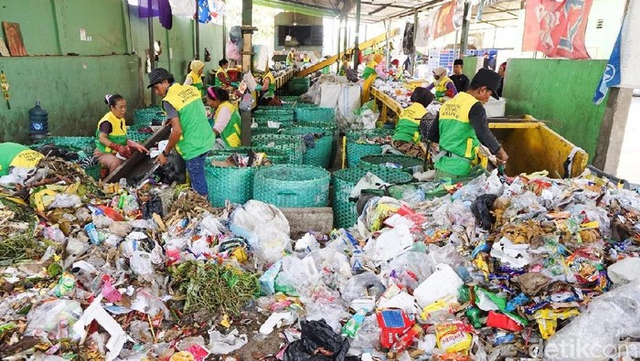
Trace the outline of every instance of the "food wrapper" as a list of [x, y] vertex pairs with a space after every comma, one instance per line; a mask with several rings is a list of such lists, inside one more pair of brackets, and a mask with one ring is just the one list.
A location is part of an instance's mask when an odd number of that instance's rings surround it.
[[436, 324], [436, 342], [438, 348], [448, 353], [458, 353], [467, 354], [471, 348], [473, 339], [470, 331], [470, 326], [465, 324], [462, 322], [451, 322], [453, 323]]

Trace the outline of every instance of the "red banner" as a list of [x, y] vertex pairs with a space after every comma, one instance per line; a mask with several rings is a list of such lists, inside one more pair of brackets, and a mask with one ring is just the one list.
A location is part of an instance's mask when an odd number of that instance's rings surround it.
[[592, 4], [592, 0], [566, 0], [559, 2], [555, 0], [526, 0], [526, 7], [525, 31], [523, 45], [523, 51], [540, 51], [549, 57], [562, 57], [572, 59], [589, 59], [585, 44], [585, 35], [588, 18]]

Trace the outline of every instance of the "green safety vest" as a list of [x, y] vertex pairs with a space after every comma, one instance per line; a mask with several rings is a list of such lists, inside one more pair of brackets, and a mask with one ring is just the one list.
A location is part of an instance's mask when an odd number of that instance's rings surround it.
[[195, 87], [182, 85], [174, 82], [169, 88], [167, 94], [163, 100], [172, 105], [178, 113], [180, 123], [182, 130], [182, 134], [175, 148], [186, 161], [208, 152], [213, 146], [215, 140], [215, 136], [209, 124], [206, 114], [205, 108], [200, 96]]
[[362, 75], [362, 79], [368, 79], [370, 76], [377, 75], [377, 74], [375, 70], [375, 66], [379, 65], [374, 61], [372, 61], [368, 63], [365, 68]]
[[99, 139], [100, 133], [100, 127], [102, 123], [106, 122], [110, 123], [112, 127], [112, 131], [107, 136], [109, 140], [113, 143], [121, 145], [127, 145], [126, 122], [124, 118], [118, 118], [111, 112], [109, 112], [103, 116], [103, 117], [98, 123], [95, 135], [96, 139], [95, 143], [98, 150], [103, 153], [115, 153], [117, 152], [101, 143]]
[[264, 77], [270, 79], [270, 81], [268, 89], [266, 90], [266, 94], [263, 96], [266, 98], [271, 98], [275, 96], [276, 87], [275, 78], [271, 72], [268, 72], [268, 73], [264, 75]]
[[226, 70], [222, 68], [221, 68], [216, 72], [214, 84], [216, 87], [220, 87], [225, 85], [220, 80], [218, 76], [220, 73], [224, 74], [227, 79], [229, 79], [228, 74]]
[[228, 123], [220, 135], [228, 148], [238, 148], [241, 144], [241, 118], [239, 113], [237, 109], [234, 105], [227, 101], [220, 104], [216, 110], [215, 117], [217, 120], [219, 111], [224, 107], [229, 109], [232, 115]]
[[397, 141], [413, 142], [417, 144], [422, 139], [419, 130], [420, 120], [427, 112], [424, 106], [419, 103], [414, 103], [402, 111], [399, 118], [392, 140]]
[[7, 142], [3, 143], [0, 143], [0, 176], [8, 175], [12, 167], [27, 168], [35, 168], [38, 164], [44, 157], [41, 153], [30, 149], [22, 144]]
[[447, 76], [443, 76], [438, 82], [434, 82], [435, 86], [435, 92], [436, 100], [441, 101], [442, 101], [445, 96], [446, 96], [447, 88], [447, 84], [449, 83], [453, 83], [453, 81]]
[[467, 176], [477, 161], [477, 154], [480, 143], [476, 136], [475, 131], [469, 121], [469, 114], [471, 107], [479, 101], [476, 98], [465, 92], [461, 92], [452, 99], [446, 102], [441, 106], [439, 114], [439, 132], [440, 138], [439, 142], [440, 150], [445, 153], [435, 161], [435, 167], [441, 171], [459, 176]]

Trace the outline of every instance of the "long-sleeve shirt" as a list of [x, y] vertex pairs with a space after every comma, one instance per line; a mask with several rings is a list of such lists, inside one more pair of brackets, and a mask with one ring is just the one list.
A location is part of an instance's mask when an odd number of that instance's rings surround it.
[[466, 75], [462, 74], [458, 75], [455, 74], [450, 76], [450, 78], [454, 83], [455, 87], [456, 87], [458, 92], [460, 92], [467, 91], [469, 87], [470, 82], [468, 77]]
[[[485, 107], [479, 102], [472, 106], [469, 112], [469, 121], [475, 132], [476, 136], [482, 145], [486, 146], [490, 150], [492, 154], [496, 154], [501, 147], [498, 141], [490, 130], [488, 126]], [[439, 114], [431, 124], [428, 133], [428, 140], [438, 143], [440, 138], [439, 129]]]
[[[445, 86], [447, 90], [446, 92], [446, 96], [450, 98], [453, 98], [458, 92], [454, 83], [452, 82], [447, 82]], [[435, 86], [435, 82], [427, 86], [426, 90], [431, 91]]]
[[223, 132], [225, 128], [228, 124], [231, 118], [232, 114], [228, 107], [221, 107], [215, 119], [215, 121], [213, 129], [219, 134]]

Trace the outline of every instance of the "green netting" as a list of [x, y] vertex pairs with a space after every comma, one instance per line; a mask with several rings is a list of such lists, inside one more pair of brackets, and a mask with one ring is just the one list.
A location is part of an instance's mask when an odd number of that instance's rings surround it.
[[142, 144], [146, 142], [153, 134], [149, 133], [144, 133], [136, 131], [128, 131], [127, 134], [127, 138], [131, 140]]
[[346, 146], [347, 162], [348, 167], [357, 167], [362, 157], [370, 155], [377, 155], [382, 153], [382, 144], [370, 144], [362, 140], [384, 137], [389, 137], [388, 141], [390, 142], [390, 137], [393, 133], [393, 130], [383, 129], [376, 129], [374, 130], [360, 131], [347, 133], [347, 142]]
[[322, 108], [316, 107], [314, 108], [296, 108], [295, 111], [296, 120], [299, 122], [306, 121], [313, 121], [320, 120], [328, 122], [335, 122], [335, 108]]
[[399, 166], [402, 170], [412, 173], [411, 174], [424, 164], [424, 160], [419, 158], [411, 157], [400, 155], [382, 154], [384, 155], [371, 155], [362, 157], [360, 164], [367, 166], [374, 166], [387, 167], [398, 168], [395, 165]]
[[[305, 143], [306, 147], [303, 156], [303, 164], [308, 165], [312, 165], [327, 168], [329, 165], [333, 142], [333, 137], [331, 132], [321, 128], [307, 127], [294, 127], [284, 131], [284, 134], [288, 134], [301, 136]], [[312, 135], [315, 135], [313, 140], [311, 139]]]
[[133, 117], [134, 123], [135, 125], [148, 126], [152, 125], [152, 123], [160, 123], [166, 120], [166, 115], [159, 106], [153, 106], [145, 108], [134, 110]]
[[330, 177], [330, 172], [318, 167], [303, 165], [279, 165], [257, 170], [255, 175], [253, 197], [257, 200], [272, 204], [278, 207], [289, 208], [320, 207], [328, 206], [328, 200]]
[[280, 127], [287, 127], [293, 125], [294, 121], [294, 114], [271, 114], [265, 115], [259, 114], [261, 115], [255, 115], [253, 119], [258, 125], [263, 126], [268, 126], [270, 122], [280, 123]]
[[298, 102], [295, 107], [296, 109], [311, 108], [316, 108], [319, 106], [313, 103], [306, 103]]
[[288, 164], [289, 158], [289, 152], [285, 150], [273, 148], [261, 147], [238, 147], [236, 148], [224, 149], [211, 151], [213, 156], [225, 156], [227, 157], [235, 153], [242, 153], [247, 154], [250, 150], [257, 153], [265, 153], [272, 164]]
[[270, 128], [267, 126], [259, 126], [256, 128], [252, 128], [251, 131], [251, 135], [271, 134], [275, 134], [280, 132], [280, 128]]
[[282, 101], [287, 102], [295, 102], [299, 101], [300, 97], [298, 96], [281, 96], [279, 97]]
[[252, 146], [265, 147], [287, 151], [289, 158], [288, 164], [302, 164], [303, 158], [303, 143], [301, 138], [293, 135], [277, 134], [264, 134], [260, 135], [256, 135], [251, 137]]
[[253, 112], [253, 117], [259, 116], [282, 115], [289, 115], [293, 116], [295, 114], [293, 108], [273, 107], [266, 108], [264, 107], [260, 107]]
[[357, 222], [356, 201], [350, 199], [350, 194], [352, 190], [359, 181], [364, 176], [369, 172], [373, 173], [384, 181], [388, 183], [398, 184], [407, 183], [412, 180], [412, 176], [405, 172], [397, 169], [382, 167], [375, 167], [367, 168], [364, 167], [360, 168], [347, 168], [334, 172], [332, 177], [333, 189], [333, 201], [334, 223], [335, 228], [348, 228], [353, 226]]
[[85, 137], [71, 136], [69, 137], [49, 137], [41, 139], [35, 144], [38, 146], [48, 144], [52, 144], [60, 148], [64, 148], [73, 151], [77, 152], [81, 151], [85, 152], [87, 156], [91, 156], [96, 148], [96, 143], [95, 145], [96, 137]]
[[224, 207], [226, 199], [233, 203], [243, 204], [253, 198], [253, 184], [256, 168], [248, 167], [225, 167], [215, 166], [211, 164], [213, 160], [221, 161], [229, 157], [224, 155], [219, 155], [208, 157], [205, 164], [205, 173], [208, 190], [208, 197], [211, 204], [215, 207]]

